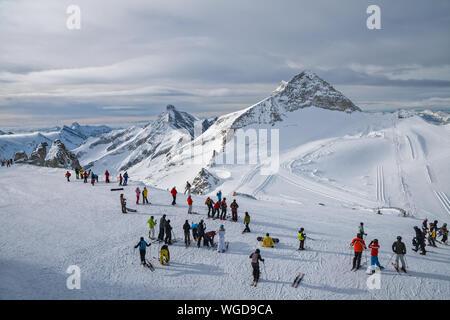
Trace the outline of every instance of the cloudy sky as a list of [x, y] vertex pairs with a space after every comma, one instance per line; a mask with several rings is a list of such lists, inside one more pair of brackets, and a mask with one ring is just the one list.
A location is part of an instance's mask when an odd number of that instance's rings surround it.
[[[62, 0], [44, 1], [0, 0], [0, 127], [59, 125], [72, 122], [117, 124], [154, 118], [168, 103], [199, 116], [219, 115], [248, 106], [269, 95], [281, 80], [288, 80], [304, 69], [312, 70], [345, 94], [364, 110], [382, 110], [410, 107], [450, 108], [450, 0], [425, 1], [401, 0], [328, 0], [225, 0]], [[367, 6], [375, 3], [381, 7], [381, 30], [369, 30], [366, 26]], [[70, 30], [66, 27], [67, 7], [73, 3], [81, 8], [81, 30]]]

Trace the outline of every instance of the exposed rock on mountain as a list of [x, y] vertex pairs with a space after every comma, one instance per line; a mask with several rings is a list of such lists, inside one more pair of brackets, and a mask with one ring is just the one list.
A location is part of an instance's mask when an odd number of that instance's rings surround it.
[[204, 168], [202, 168], [200, 172], [198, 174], [194, 179], [192, 183], [191, 191], [193, 194], [197, 194], [201, 195], [207, 193], [213, 188], [220, 183], [220, 179], [218, 178], [214, 175]]
[[72, 152], [68, 151], [63, 143], [58, 139], [53, 142], [53, 143], [45, 159], [45, 166], [59, 168], [67, 168], [76, 169], [81, 167], [77, 158]]
[[41, 142], [37, 147], [31, 154], [27, 163], [40, 166], [44, 166], [45, 162], [46, 154], [47, 154], [46, 147], [49, 145], [45, 142]]
[[14, 163], [20, 164], [18, 163], [26, 163], [28, 161], [28, 157], [25, 151], [18, 151], [20, 152], [16, 152], [14, 156]]

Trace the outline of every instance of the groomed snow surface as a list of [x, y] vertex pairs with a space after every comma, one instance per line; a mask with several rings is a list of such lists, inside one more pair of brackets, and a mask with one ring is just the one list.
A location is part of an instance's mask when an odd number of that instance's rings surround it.
[[[424, 216], [419, 208], [413, 217], [403, 217], [394, 210], [386, 210], [382, 216], [367, 208], [373, 203], [383, 204], [389, 199], [389, 187], [376, 187], [377, 181], [384, 178], [388, 181], [387, 170], [375, 165], [363, 183], [347, 181], [348, 190], [367, 184], [367, 189], [358, 189], [358, 193], [338, 190], [333, 181], [321, 181], [319, 169], [307, 191], [305, 180], [309, 173], [298, 179], [302, 174], [298, 161], [308, 161], [307, 157], [297, 157], [297, 163], [287, 159], [273, 183], [267, 183], [254, 194], [273, 193], [264, 200], [254, 200], [248, 197], [237, 197], [240, 218], [238, 223], [206, 219], [205, 197], [193, 196], [194, 208], [201, 215], [188, 215], [185, 195], [180, 187], [176, 206], [171, 206], [170, 191], [149, 188], [150, 205], [135, 205], [135, 188], [142, 185], [135, 176], [123, 192], [130, 208], [138, 209], [136, 213], [121, 214], [119, 198], [121, 191], [113, 192], [109, 189], [117, 186], [115, 179], [109, 185], [102, 182], [92, 186], [72, 177], [70, 183], [64, 180], [65, 170], [16, 165], [10, 168], [0, 168], [2, 195], [0, 199], [0, 299], [272, 299], [447, 299], [450, 292], [450, 248], [439, 243], [425, 257], [411, 251], [411, 241], [414, 235], [413, 226], [420, 225]], [[157, 256], [158, 244], [152, 245], [146, 253], [156, 268], [155, 273], [140, 265], [138, 250], [133, 248], [143, 235], [148, 241], [148, 219], [152, 214], [158, 221], [162, 214], [166, 214], [177, 237], [182, 237], [182, 225], [186, 219], [196, 222], [205, 218], [207, 231], [216, 230], [223, 222], [230, 247], [226, 253], [218, 253], [214, 250], [193, 245], [185, 249], [183, 241], [170, 246], [171, 260], [170, 266], [162, 266], [152, 257]], [[368, 242], [376, 237], [381, 244], [380, 261], [387, 268], [381, 272], [381, 289], [369, 290], [366, 285], [365, 265], [357, 272], [350, 271], [353, 254], [348, 245], [356, 234], [360, 222], [364, 222]], [[275, 248], [260, 248], [266, 266], [261, 265], [261, 279], [257, 287], [250, 286], [252, 277], [249, 254], [261, 245], [256, 241], [256, 236], [262, 236], [267, 232], [281, 240]], [[388, 262], [391, 255], [391, 246], [397, 235], [401, 235], [407, 246], [408, 275], [396, 273]], [[67, 269], [72, 264], [81, 268], [81, 290], [66, 289]], [[425, 164], [426, 152], [411, 152], [420, 147], [421, 140], [417, 134], [410, 154], [402, 153], [413, 161]], [[437, 210], [426, 216], [430, 219], [438, 219], [440, 226], [448, 216], [431, 191]], [[305, 252], [298, 251], [297, 230], [303, 226], [308, 236]], [[251, 233], [243, 234], [243, 214], [247, 210], [251, 216]], [[323, 157], [316, 157], [317, 153], [309, 153], [310, 160], [318, 161], [318, 167], [332, 168]], [[297, 289], [290, 287], [297, 272], [306, 273], [305, 278]], [[439, 172], [431, 172], [430, 182], [418, 179], [423, 185], [439, 182]], [[343, 172], [335, 171], [335, 183], [342, 181]], [[352, 205], [356, 199], [369, 199], [361, 206]], [[225, 195], [229, 204], [234, 197], [227, 190]], [[339, 161], [337, 155], [329, 160], [333, 163]], [[330, 191], [331, 196], [323, 196], [324, 190]], [[364, 174], [362, 165], [356, 175]], [[402, 169], [406, 176], [409, 171], [407, 166]], [[222, 176], [227, 175], [226, 168], [222, 168]], [[321, 182], [328, 189], [320, 189]], [[446, 185], [441, 179], [441, 187]]]

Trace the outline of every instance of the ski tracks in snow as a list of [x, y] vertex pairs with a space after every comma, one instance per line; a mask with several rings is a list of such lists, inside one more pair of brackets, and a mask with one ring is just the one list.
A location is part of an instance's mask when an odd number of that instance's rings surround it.
[[385, 203], [385, 188], [384, 177], [383, 166], [379, 165], [381, 166], [377, 166], [377, 184], [376, 182], [377, 188], [377, 201], [382, 202], [380, 203]]
[[443, 192], [438, 191], [434, 190], [434, 192], [437, 198], [446, 212], [449, 214], [450, 214], [450, 202], [446, 194]]

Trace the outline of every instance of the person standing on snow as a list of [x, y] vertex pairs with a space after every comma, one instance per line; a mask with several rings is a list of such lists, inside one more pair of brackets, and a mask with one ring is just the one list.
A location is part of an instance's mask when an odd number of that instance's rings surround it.
[[300, 243], [299, 244], [299, 249], [297, 250], [304, 250], [304, 243], [306, 236], [306, 234], [304, 232], [304, 228], [300, 228], [298, 232], [298, 238]]
[[188, 193], [186, 194], [190, 195], [191, 193], [191, 185], [187, 180], [185, 190], [184, 194]]
[[160, 220], [159, 231], [158, 239], [160, 242], [164, 240], [164, 236], [166, 220], [166, 214], [163, 214], [163, 215]]
[[236, 222], [238, 221], [237, 210], [239, 207], [235, 199], [234, 199], [232, 203], [231, 202], [230, 206], [232, 213], [232, 221]]
[[359, 227], [358, 228], [358, 232], [361, 236], [362, 240], [364, 236], [368, 236], [367, 235], [364, 231], [364, 226], [363, 222], [361, 222]]
[[138, 186], [135, 191], [136, 195], [136, 203], [138, 206], [139, 202], [139, 199], [141, 192]]
[[71, 174], [68, 170], [65, 175], [65, 177], [66, 177], [68, 182], [70, 182], [70, 178]]
[[84, 177], [84, 173], [83, 168], [80, 168], [79, 171], [80, 179], [83, 179]]
[[401, 260], [402, 265], [401, 270], [405, 272], [406, 272], [406, 266], [404, 258], [404, 256], [406, 253], [406, 248], [405, 244], [401, 241], [401, 236], [397, 236], [397, 241], [394, 242], [392, 246], [392, 250], [395, 254], [396, 255], [395, 259], [395, 263], [394, 267], [398, 270], [399, 264], [399, 260]]
[[445, 244], [447, 244], [448, 236], [447, 222], [446, 224], [445, 222], [441, 228], [442, 235], [441, 242]]
[[84, 172], [84, 183], [85, 183], [89, 182], [87, 181], [89, 174], [86, 172]]
[[109, 173], [107, 169], [105, 172], [105, 181], [106, 183], [110, 183], [109, 177]]
[[123, 176], [124, 179], [123, 184], [125, 186], [127, 185], [129, 176], [127, 172], [125, 172]]
[[358, 270], [361, 264], [362, 253], [364, 249], [368, 249], [367, 248], [363, 239], [363, 237], [361, 234], [357, 234], [356, 238], [354, 238], [350, 244], [351, 247], [354, 247], [354, 252], [353, 265], [351, 270]]
[[381, 269], [381, 270], [385, 268], [381, 266], [378, 259], [378, 251], [380, 247], [378, 243], [378, 239], [373, 239], [375, 240], [371, 241], [368, 247], [371, 249], [371, 265], [370, 267], [371, 273], [375, 273], [375, 268], [377, 267]]
[[212, 213], [212, 217], [214, 217], [214, 211], [213, 207], [214, 203], [212, 199], [209, 197], [208, 196], [205, 202], [205, 206], [206, 204], [208, 208], [208, 212], [207, 215], [209, 219], [211, 217], [210, 213]]
[[126, 204], [126, 199], [125, 199], [123, 194], [120, 195], [120, 200], [122, 209], [122, 213], [126, 214], [127, 213]]
[[147, 243], [144, 239], [144, 237], [141, 237], [139, 242], [138, 243], [134, 248], [138, 248], [139, 246], [140, 257], [142, 266], [146, 264], [145, 255], [146, 257], [146, 247], [148, 247], [152, 244]]
[[226, 251], [225, 238], [225, 232], [224, 225], [220, 225], [219, 232], [218, 230], [219, 240], [218, 247], [217, 251], [220, 253], [224, 253]]
[[213, 219], [216, 214], [217, 214], [217, 218], [219, 218], [220, 214], [219, 209], [220, 211], [220, 208], [221, 202], [217, 201], [214, 205], [213, 208], [213, 212], [212, 217]]
[[203, 221], [202, 219], [198, 225], [197, 230], [197, 247], [199, 248], [201, 244], [201, 240], [203, 239], [204, 240], [205, 235], [205, 231], [206, 227]]
[[189, 246], [190, 244], [190, 230], [191, 226], [189, 224], [188, 220], [186, 220], [184, 226], [183, 224], [184, 237], [184, 241], [186, 246]]
[[192, 207], [193, 201], [190, 195], [189, 195], [187, 199], [188, 207], [188, 214], [192, 214]]
[[94, 186], [95, 184], [95, 176], [93, 172], [91, 174], [91, 185]]
[[252, 271], [253, 277], [253, 285], [256, 286], [256, 285], [259, 280], [260, 272], [259, 265], [259, 261], [262, 261], [264, 264], [264, 258], [263, 260], [260, 254], [260, 250], [258, 249], [256, 249], [254, 253], [250, 254], [249, 258], [252, 259], [251, 262], [251, 264], [253, 272]]
[[416, 235], [414, 239], [413, 240], [413, 245], [416, 247], [413, 249], [412, 250], [416, 252], [419, 250], [419, 246], [421, 250], [421, 255], [426, 255], [425, 245], [425, 241], [424, 234], [416, 225], [414, 228]]
[[221, 208], [222, 210], [220, 218], [222, 220], [226, 220], [227, 211], [227, 207], [226, 198], [224, 198], [221, 202]]
[[77, 168], [75, 169], [76, 179], [79, 179], [79, 169]]
[[222, 199], [222, 194], [221, 190], [219, 190], [216, 195], [217, 195], [218, 201], [219, 203]]
[[149, 224], [149, 238], [153, 240], [154, 240], [154, 232], [155, 232], [154, 228], [157, 223], [156, 222], [154, 219], [154, 216], [150, 216], [152, 217], [146, 222]]
[[147, 199], [148, 191], [146, 187], [145, 186], [142, 192], [143, 200], [143, 204], [147, 204], [145, 203], [149, 204], [148, 197]]
[[242, 233], [251, 232], [249, 228], [250, 218], [249, 214], [247, 213], [249, 212], [245, 212], [244, 222], [245, 226], [245, 228]]
[[172, 243], [172, 226], [170, 224], [170, 220], [167, 220], [165, 224], [165, 244], [171, 245]]
[[172, 205], [175, 205], [176, 204], [176, 200], [177, 192], [176, 187], [174, 186], [171, 191], [171, 194], [173, 198]]
[[119, 185], [122, 186], [123, 184], [123, 178], [121, 172], [119, 175]]
[[428, 242], [430, 246], [437, 247], [435, 242], [436, 234], [436, 229], [434, 224], [432, 223], [430, 223], [430, 225], [428, 233]]

